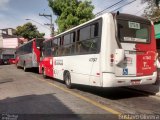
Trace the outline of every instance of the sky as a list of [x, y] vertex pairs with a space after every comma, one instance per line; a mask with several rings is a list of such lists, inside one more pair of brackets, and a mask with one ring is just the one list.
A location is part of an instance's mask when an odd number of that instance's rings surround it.
[[[41, 16], [39, 16], [39, 13], [52, 14], [53, 18], [53, 22], [55, 23], [56, 17], [48, 5], [48, 0], [0, 0], [0, 29], [9, 28], [15, 28], [28, 22], [32, 22], [32, 24], [36, 25], [39, 31], [45, 33], [45, 37], [47, 37], [50, 35], [50, 31], [49, 27], [44, 25], [46, 23], [47, 23], [51, 22], [47, 19]], [[136, 1], [118, 10], [123, 13], [127, 13], [136, 15], [141, 16], [147, 4], [141, 4], [141, 0], [136, 0]], [[91, 0], [93, 5], [95, 6], [94, 13], [95, 14], [113, 4], [121, 0]], [[105, 12], [110, 12], [121, 6], [126, 4], [132, 1], [133, 0], [124, 0], [122, 3]], [[32, 19], [27, 21], [26, 19]], [[57, 28], [56, 24], [55, 27], [56, 28]]]

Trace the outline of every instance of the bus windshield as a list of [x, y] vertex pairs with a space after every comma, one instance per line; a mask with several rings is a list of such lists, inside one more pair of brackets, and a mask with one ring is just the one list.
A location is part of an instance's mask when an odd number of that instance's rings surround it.
[[125, 20], [117, 20], [118, 32], [118, 37], [121, 42], [130, 42], [134, 43], [138, 42], [143, 43], [149, 43], [150, 41], [150, 29], [151, 25], [138, 22], [136, 22]]

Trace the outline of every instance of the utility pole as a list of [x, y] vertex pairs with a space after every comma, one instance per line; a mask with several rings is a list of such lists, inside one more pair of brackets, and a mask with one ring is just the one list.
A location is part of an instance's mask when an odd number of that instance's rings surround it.
[[43, 14], [45, 13], [41, 14], [39, 12], [39, 16], [42, 16], [48, 19], [49, 21], [50, 19], [50, 24], [48, 23], [44, 25], [46, 25], [50, 26], [51, 36], [54, 36], [54, 25], [52, 21], [52, 15], [50, 14]]

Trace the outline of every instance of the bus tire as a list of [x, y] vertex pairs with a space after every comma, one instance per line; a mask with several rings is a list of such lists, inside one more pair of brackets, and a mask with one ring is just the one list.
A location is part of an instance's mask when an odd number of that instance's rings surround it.
[[20, 65], [19, 67], [17, 63], [16, 65], [17, 69], [20, 69]]
[[44, 67], [42, 70], [43, 78], [45, 78], [46, 80], [47, 77]]
[[69, 71], [65, 72], [64, 77], [64, 81], [66, 85], [67, 88], [72, 89], [73, 87], [72, 83], [71, 82], [71, 77], [69, 72], [67, 72]]
[[27, 72], [26, 64], [24, 62], [23, 68], [24, 72]]

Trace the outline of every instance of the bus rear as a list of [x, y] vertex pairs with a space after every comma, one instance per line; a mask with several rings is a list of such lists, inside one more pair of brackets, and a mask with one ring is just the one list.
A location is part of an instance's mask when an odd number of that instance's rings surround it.
[[[136, 16], [125, 14], [118, 14], [120, 15], [113, 14], [113, 21], [115, 25], [115, 36], [112, 36], [115, 41], [116, 44], [111, 44], [110, 49], [111, 49], [110, 60], [111, 69], [110, 69], [113, 74], [108, 76], [107, 77], [108, 74], [103, 73], [103, 86], [127, 86], [134, 85], [151, 84], [155, 83], [157, 75], [155, 61], [156, 63], [156, 44], [154, 36], [154, 29], [153, 25], [150, 21]], [[111, 80], [106, 80], [104, 79], [109, 79]]]
[[43, 47], [42, 44], [44, 39], [34, 39], [32, 40], [27, 43], [23, 45], [18, 48], [17, 47], [16, 56], [16, 63], [17, 67], [23, 67], [24, 69], [25, 72], [27, 68], [32, 68], [36, 67], [36, 69], [39, 65], [41, 55], [42, 47]]

